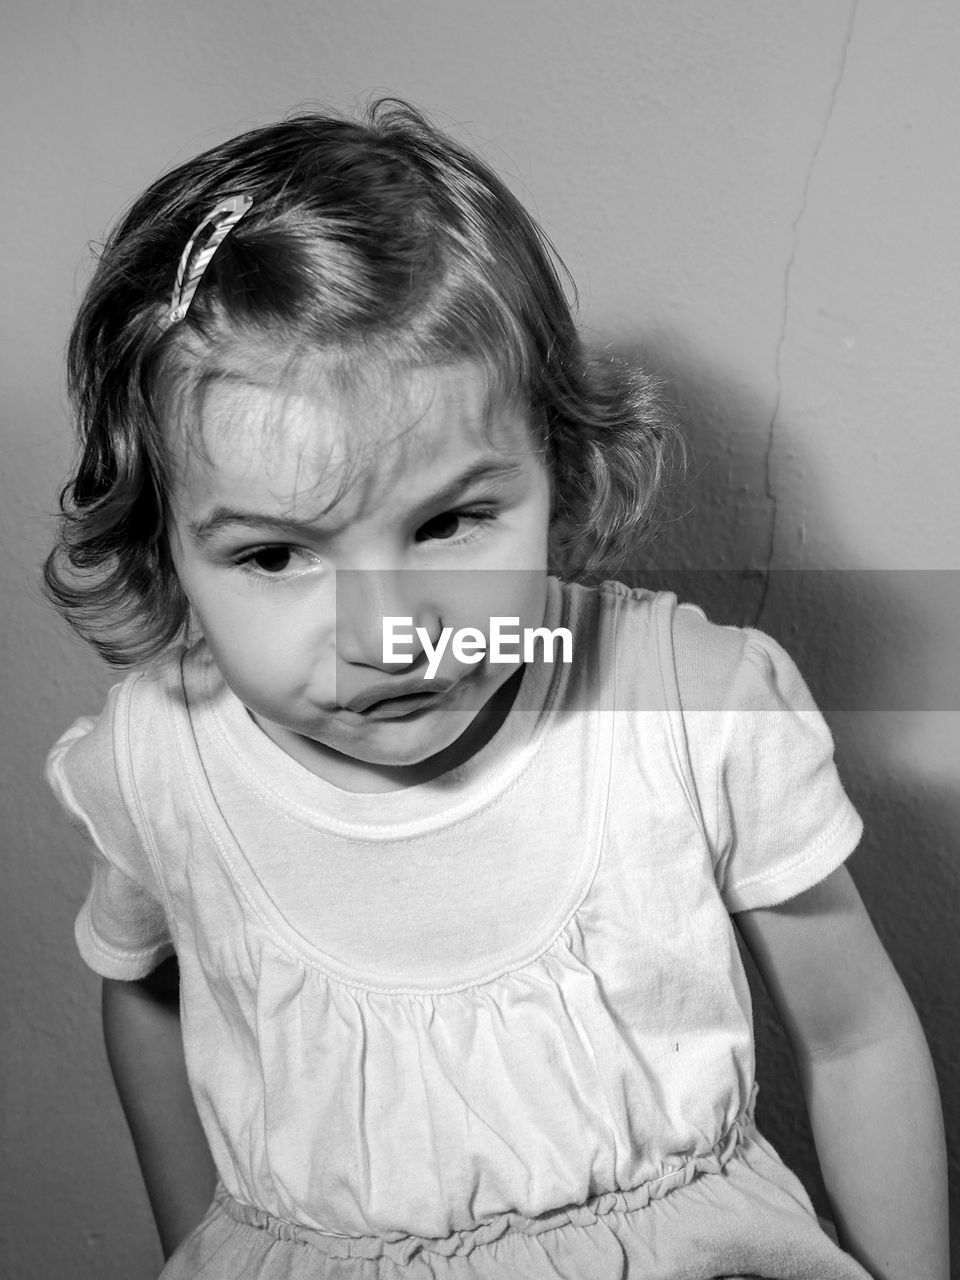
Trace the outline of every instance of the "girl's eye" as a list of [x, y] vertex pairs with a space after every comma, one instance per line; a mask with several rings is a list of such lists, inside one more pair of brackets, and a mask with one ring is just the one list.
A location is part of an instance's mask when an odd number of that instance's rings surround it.
[[283, 572], [289, 567], [291, 559], [291, 548], [279, 545], [260, 548], [247, 555], [246, 562], [265, 574], [278, 574]]
[[476, 509], [447, 511], [441, 513], [427, 521], [416, 530], [415, 537], [416, 542], [437, 541], [464, 541], [478, 531], [484, 525], [494, 519], [495, 511], [489, 508], [474, 508]]
[[255, 548], [238, 556], [235, 562], [239, 567], [255, 577], [263, 578], [288, 579], [309, 571], [318, 562], [308, 552], [286, 544], [272, 544]]
[[418, 529], [415, 535], [415, 541], [446, 540], [455, 536], [459, 530], [460, 522], [460, 516], [454, 512], [445, 512], [430, 519]]

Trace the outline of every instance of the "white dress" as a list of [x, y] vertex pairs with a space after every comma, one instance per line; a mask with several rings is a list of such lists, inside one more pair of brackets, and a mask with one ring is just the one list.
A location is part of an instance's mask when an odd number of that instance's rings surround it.
[[862, 1280], [866, 1273], [822, 1234], [801, 1186], [755, 1130], [751, 1002], [728, 913], [779, 903], [829, 875], [855, 847], [862, 828], [835, 775], [830, 735], [787, 655], [763, 634], [716, 627], [672, 598], [609, 584], [593, 590], [551, 583], [546, 626], [572, 629], [574, 663], [527, 667], [515, 704], [498, 734], [465, 766], [426, 785], [384, 795], [345, 794], [307, 771], [268, 739], [224, 685], [203, 646], [115, 687], [100, 718], [79, 720], [50, 753], [51, 783], [95, 843], [94, 884], [76, 925], [81, 953], [104, 976], [136, 979], [176, 949], [188, 1072], [222, 1186], [207, 1218], [166, 1267], [163, 1278], [484, 1278], [764, 1276]]

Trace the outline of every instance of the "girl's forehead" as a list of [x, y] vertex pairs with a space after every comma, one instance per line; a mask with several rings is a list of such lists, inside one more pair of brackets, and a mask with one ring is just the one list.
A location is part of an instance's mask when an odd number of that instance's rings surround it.
[[194, 492], [232, 486], [260, 486], [289, 501], [336, 502], [338, 494], [357, 487], [368, 490], [410, 481], [428, 471], [453, 470], [491, 452], [519, 454], [535, 448], [527, 409], [497, 392], [481, 365], [467, 363], [423, 368], [376, 370], [362, 380], [313, 375], [275, 384], [235, 375], [213, 379], [203, 389], [191, 443], [179, 451], [179, 485]]

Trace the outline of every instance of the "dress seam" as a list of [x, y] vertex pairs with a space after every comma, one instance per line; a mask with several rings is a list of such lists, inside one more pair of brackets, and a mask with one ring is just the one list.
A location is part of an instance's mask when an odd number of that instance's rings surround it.
[[[116, 734], [114, 750], [115, 766], [121, 794], [152, 866], [161, 895], [172, 945], [176, 947], [174, 922], [176, 918], [159, 851], [153, 838], [150, 825], [146, 817], [136, 780], [131, 743], [132, 737], [129, 726], [134, 688], [150, 683], [145, 673], [139, 673], [131, 680], [122, 686], [114, 713]], [[179, 670], [178, 663], [171, 670]], [[165, 674], [164, 683], [170, 677]], [[165, 705], [162, 712], [168, 712]]]

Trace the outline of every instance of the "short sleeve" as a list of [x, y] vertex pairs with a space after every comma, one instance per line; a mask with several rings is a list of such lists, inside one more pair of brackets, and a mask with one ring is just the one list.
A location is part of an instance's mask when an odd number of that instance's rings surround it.
[[[716, 881], [730, 913], [777, 905], [810, 888], [839, 867], [854, 850], [862, 834], [862, 821], [845, 793], [836, 768], [832, 735], [793, 661], [780, 645], [758, 630], [714, 627], [693, 609], [683, 623], [685, 657], [678, 664], [678, 683], [695, 686], [698, 710], [686, 718], [697, 787], [714, 861]], [[682, 665], [688, 668], [687, 680], [682, 679]], [[698, 721], [704, 731], [698, 744]]]
[[75, 922], [75, 937], [83, 960], [103, 977], [134, 980], [145, 976], [174, 951], [156, 875], [131, 816], [118, 773], [115, 744], [116, 722], [124, 703], [124, 685], [117, 685], [110, 693], [104, 710], [98, 718], [82, 717], [63, 734], [47, 757], [46, 774], [48, 782], [71, 820], [90, 840], [93, 864], [90, 890]]

